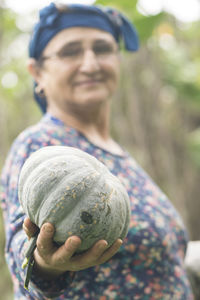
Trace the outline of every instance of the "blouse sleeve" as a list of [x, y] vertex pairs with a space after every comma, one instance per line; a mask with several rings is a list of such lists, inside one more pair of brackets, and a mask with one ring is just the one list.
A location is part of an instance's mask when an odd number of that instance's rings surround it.
[[25, 217], [18, 199], [18, 182], [20, 171], [25, 161], [30, 155], [30, 154], [43, 146], [38, 143], [34, 143], [32, 139], [29, 138], [25, 140], [18, 138], [14, 143], [10, 151], [3, 169], [1, 179], [1, 201], [3, 213], [6, 239], [6, 260], [11, 273], [12, 279], [13, 280], [15, 293], [23, 294], [26, 299], [43, 299], [51, 297], [56, 297], [60, 295], [69, 288], [70, 284], [73, 280], [74, 276], [74, 272], [67, 272], [55, 280], [44, 280], [41, 278], [35, 276], [34, 272], [33, 272], [29, 286], [29, 291], [24, 289], [25, 270], [22, 269], [22, 263], [24, 259], [24, 252], [27, 246], [27, 239], [26, 235], [22, 229], [23, 222]]

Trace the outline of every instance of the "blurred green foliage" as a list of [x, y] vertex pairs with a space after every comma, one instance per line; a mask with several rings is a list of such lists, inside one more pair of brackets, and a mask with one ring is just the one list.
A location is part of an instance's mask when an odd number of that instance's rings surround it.
[[[199, 239], [199, 213], [200, 205], [198, 199], [199, 192], [200, 162], [200, 59], [199, 51], [200, 41], [199, 22], [184, 24], [176, 20], [173, 16], [163, 12], [153, 16], [144, 16], [138, 10], [136, 0], [98, 0], [97, 4], [115, 7], [123, 11], [134, 23], [139, 33], [141, 48], [139, 52], [133, 55], [122, 54], [122, 77], [120, 87], [114, 101], [111, 127], [113, 136], [130, 151], [161, 187], [170, 197], [182, 215], [185, 222], [193, 239]], [[12, 142], [23, 129], [40, 120], [41, 114], [32, 97], [32, 81], [26, 69], [27, 49], [28, 40], [30, 35], [30, 20], [35, 19], [35, 14], [29, 16], [29, 22], [23, 25], [23, 19], [27, 21], [27, 16], [23, 15], [19, 16], [5, 6], [1, 0], [0, 8], [0, 118], [1, 139], [0, 144], [0, 170], [2, 166]], [[2, 278], [0, 286], [1, 298], [7, 300], [12, 299], [11, 283], [3, 255], [3, 248], [5, 243], [3, 225], [1, 220], [0, 229], [1, 240], [0, 245], [1, 255], [0, 262]]]
[[200, 128], [198, 128], [195, 130], [189, 135], [188, 140], [188, 145], [191, 156], [193, 160], [200, 169]]
[[164, 90], [169, 92], [167, 97], [177, 101], [185, 102], [183, 105], [188, 112], [188, 117], [192, 116], [189, 124], [185, 124], [187, 127], [187, 137], [185, 143], [185, 145], [190, 155], [196, 166], [200, 167], [200, 151], [199, 147], [200, 143], [200, 136], [198, 128], [200, 125], [200, 119], [199, 115], [200, 109], [200, 57], [199, 53], [200, 41], [200, 35], [199, 26], [200, 22], [196, 22], [185, 24], [175, 19], [175, 17], [164, 12], [159, 13], [153, 16], [149, 15], [144, 16], [137, 10], [138, 1], [120, 0], [98, 0], [94, 3], [115, 7], [125, 13], [133, 22], [138, 31], [140, 40], [141, 46], [146, 46], [150, 52], [154, 52], [162, 66], [162, 74], [160, 74], [163, 85], [167, 88]]
[[130, 20], [132, 20], [133, 23], [137, 29], [139, 34], [140, 40], [141, 43], [145, 43], [147, 39], [151, 36], [154, 30], [163, 19], [165, 15], [164, 13], [159, 13], [158, 15], [152, 16], [144, 16], [138, 12], [137, 5], [138, 1], [136, 0], [131, 1], [127, 0], [123, 1], [122, 0], [112, 1], [106, 0], [100, 1], [102, 0], [98, 0], [94, 3], [101, 5], [106, 5], [118, 9], [128, 16]]

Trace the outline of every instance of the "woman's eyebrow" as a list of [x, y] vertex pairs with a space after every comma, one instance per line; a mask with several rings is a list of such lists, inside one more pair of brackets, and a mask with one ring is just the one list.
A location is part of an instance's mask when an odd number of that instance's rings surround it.
[[82, 45], [82, 42], [80, 41], [73, 41], [71, 42], [67, 42], [63, 45], [62, 45], [60, 49], [63, 49], [67, 47], [80, 46]]
[[112, 45], [112, 42], [104, 39], [97, 39], [94, 41], [94, 45], [96, 42], [97, 44], [100, 43], [105, 44]]
[[[67, 42], [60, 48], [62, 49], [66, 47], [80, 46], [84, 43], [83, 42], [82, 40], [80, 40], [76, 41]], [[94, 44], [102, 43], [107, 44], [112, 44], [111, 42], [104, 39], [96, 39], [91, 43]]]
[[[59, 50], [58, 49], [57, 53], [61, 53], [66, 50], [69, 49], [75, 49], [83, 47], [83, 42], [82, 40], [79, 40], [75, 41], [71, 41], [67, 42], [61, 46]], [[113, 47], [113, 45], [111, 41], [108, 41], [104, 39], [96, 39], [92, 41], [92, 47], [94, 47], [96, 45], [105, 45], [111, 47]]]

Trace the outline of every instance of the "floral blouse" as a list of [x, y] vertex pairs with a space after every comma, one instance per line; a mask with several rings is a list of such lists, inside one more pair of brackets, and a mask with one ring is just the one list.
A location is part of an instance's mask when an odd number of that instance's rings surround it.
[[[87, 138], [75, 129], [65, 125], [59, 120], [49, 114], [45, 114], [39, 123], [27, 129], [18, 136], [12, 146], [3, 169], [1, 180], [1, 201], [5, 225], [6, 237], [6, 258], [11, 274], [14, 286], [14, 295], [16, 300], [63, 299], [71, 299], [76, 300], [85, 299], [104, 300], [108, 299], [161, 300], [189, 300], [193, 298], [184, 266], [184, 259], [187, 243], [187, 233], [179, 215], [167, 197], [129, 154], [125, 150], [123, 155], [115, 155], [98, 147], [90, 142]], [[78, 148], [94, 156], [109, 168], [111, 172], [118, 177], [126, 189], [129, 195], [132, 215], [128, 234], [118, 252], [107, 263], [78, 272], [67, 272], [55, 280], [44, 280], [32, 274], [29, 291], [24, 289], [24, 271], [21, 267], [27, 245], [27, 239], [22, 227], [24, 214], [18, 200], [18, 180], [21, 168], [32, 152], [49, 145], [65, 145]]]

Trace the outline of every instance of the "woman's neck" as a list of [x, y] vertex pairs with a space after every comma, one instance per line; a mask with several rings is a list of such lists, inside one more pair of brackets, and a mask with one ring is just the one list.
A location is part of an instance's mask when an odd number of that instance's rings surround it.
[[48, 112], [59, 119], [65, 124], [75, 129], [80, 132], [92, 143], [114, 154], [121, 155], [123, 154], [123, 151], [119, 145], [110, 137], [109, 122], [110, 110], [110, 106], [102, 108], [99, 112], [92, 111], [85, 114], [83, 112], [78, 114], [61, 110], [59, 110], [54, 107], [53, 109], [49, 108]]
[[103, 106], [102, 106], [98, 109], [92, 109], [88, 112], [88, 108], [86, 109], [78, 107], [77, 109], [62, 110], [57, 107], [49, 107], [48, 112], [59, 119], [65, 124], [69, 126], [74, 128], [82, 133], [86, 136], [98, 136], [106, 140], [109, 138], [109, 121], [110, 109], [109, 105], [105, 105]]

